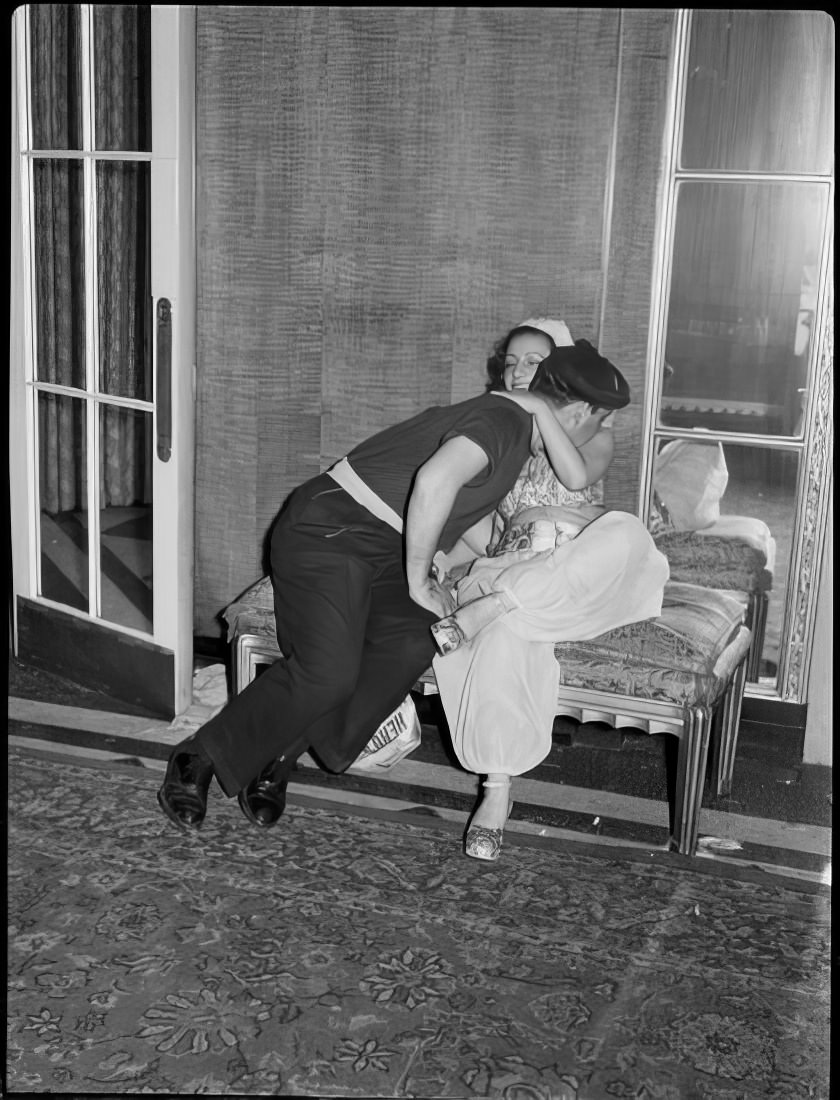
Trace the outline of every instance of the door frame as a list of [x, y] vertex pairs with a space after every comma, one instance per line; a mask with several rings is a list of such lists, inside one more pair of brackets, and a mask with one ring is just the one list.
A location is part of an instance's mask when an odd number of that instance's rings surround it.
[[[118, 665], [116, 679], [103, 667], [102, 684], [90, 684], [91, 666], [78, 651], [81, 682], [107, 690], [112, 682], [130, 682], [139, 659], [153, 679], [164, 677], [152, 692], [154, 708], [170, 715], [182, 712], [191, 702], [193, 665], [194, 437], [196, 279], [195, 240], [195, 6], [152, 5], [152, 113], [154, 136], [150, 165], [152, 222], [151, 257], [152, 308], [156, 314], [159, 299], [168, 298], [172, 305], [171, 454], [168, 460], [152, 455], [154, 528], [163, 534], [153, 539], [153, 575], [154, 623], [152, 635], [103, 621], [37, 595], [38, 520], [33, 406], [34, 356], [32, 297], [26, 288], [32, 272], [30, 209], [27, 193], [29, 176], [28, 153], [21, 145], [27, 108], [20, 95], [28, 89], [26, 8], [13, 13], [12, 57], [13, 87], [11, 166], [10, 349], [9, 410], [11, 557], [10, 640], [15, 655], [31, 645], [34, 628], [47, 667], [61, 664], [50, 651], [50, 631], [42, 626], [54, 622], [62, 640], [91, 638], [97, 651], [91, 671], [112, 653]], [[156, 339], [151, 370], [157, 375]], [[158, 429], [156, 392], [153, 431]]]

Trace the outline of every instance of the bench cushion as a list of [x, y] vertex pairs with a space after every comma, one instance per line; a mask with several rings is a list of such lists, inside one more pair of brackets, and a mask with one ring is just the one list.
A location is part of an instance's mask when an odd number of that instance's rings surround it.
[[223, 616], [228, 625], [227, 640], [231, 643], [237, 635], [246, 633], [264, 635], [276, 641], [276, 631], [273, 598], [273, 590], [270, 576], [264, 576], [224, 609]]
[[[669, 580], [665, 588], [662, 613], [659, 617], [623, 626], [587, 641], [558, 643], [555, 647], [561, 685], [608, 692], [644, 699], [659, 700], [681, 706], [712, 705], [724, 690], [732, 671], [730, 658], [742, 656], [743, 639], [749, 645], [749, 632], [741, 632], [746, 610], [746, 598], [741, 592], [716, 590]], [[740, 638], [739, 646], [724, 655], [731, 643]]]
[[674, 531], [655, 536], [656, 547], [668, 558], [671, 580], [717, 589], [743, 591], [748, 593], [769, 591], [772, 587], [772, 574], [766, 567], [766, 555], [747, 542], [734, 538], [698, 534], [694, 532]]
[[[725, 688], [731, 674], [730, 661], [721, 659], [728, 646], [737, 638], [745, 616], [746, 598], [739, 592], [727, 592], [669, 580], [665, 588], [662, 613], [659, 617], [623, 626], [587, 641], [558, 643], [555, 647], [561, 686], [598, 690], [637, 698], [661, 700], [681, 706], [712, 705]], [[257, 634], [276, 644], [271, 578], [264, 577], [224, 609], [229, 641], [242, 634]]]

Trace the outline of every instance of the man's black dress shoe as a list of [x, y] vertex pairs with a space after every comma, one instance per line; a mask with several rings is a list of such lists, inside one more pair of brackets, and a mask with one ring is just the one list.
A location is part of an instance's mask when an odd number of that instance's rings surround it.
[[239, 792], [238, 801], [244, 815], [253, 823], [263, 829], [273, 826], [285, 810], [287, 782], [287, 767], [279, 761], [272, 761], [255, 779]]
[[158, 801], [165, 814], [177, 825], [183, 828], [196, 829], [200, 827], [206, 814], [208, 789], [214, 773], [212, 764], [191, 748], [189, 742], [184, 742], [173, 751], [169, 758], [164, 781], [157, 795]]

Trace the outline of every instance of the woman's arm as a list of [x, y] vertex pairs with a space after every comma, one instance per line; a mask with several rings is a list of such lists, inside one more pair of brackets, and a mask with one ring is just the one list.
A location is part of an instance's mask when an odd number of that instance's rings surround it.
[[[614, 437], [611, 429], [602, 427], [586, 442], [580, 445], [578, 449], [587, 470], [587, 479], [584, 487], [594, 484], [601, 479], [612, 461], [614, 450]], [[546, 444], [546, 452], [551, 462], [551, 458]]]
[[614, 446], [612, 432], [607, 429], [599, 430], [577, 446], [555, 416], [551, 405], [536, 394], [506, 392], [500, 395], [512, 400], [533, 415], [554, 473], [564, 486], [571, 490], [579, 490], [595, 483], [603, 476], [612, 459]]

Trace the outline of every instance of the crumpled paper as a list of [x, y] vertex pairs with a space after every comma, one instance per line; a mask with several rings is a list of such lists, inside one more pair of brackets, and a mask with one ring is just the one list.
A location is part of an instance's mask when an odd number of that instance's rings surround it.
[[195, 670], [193, 678], [193, 688], [192, 703], [185, 711], [174, 718], [168, 728], [173, 731], [189, 733], [198, 729], [218, 713], [228, 700], [228, 687], [225, 666], [221, 664], [213, 664]]

